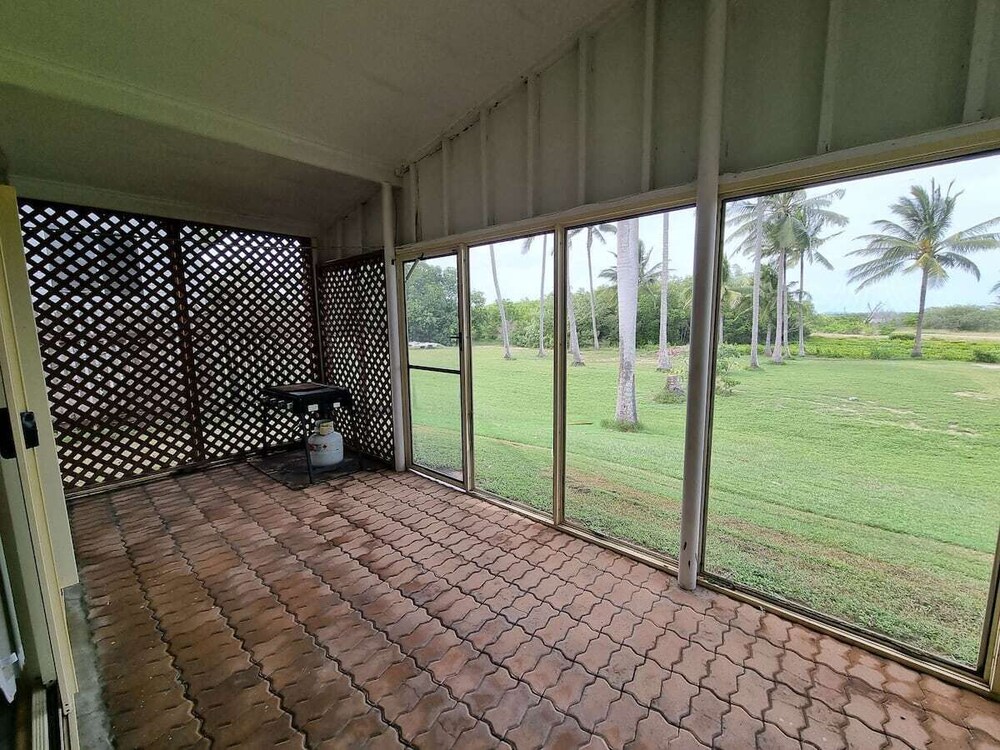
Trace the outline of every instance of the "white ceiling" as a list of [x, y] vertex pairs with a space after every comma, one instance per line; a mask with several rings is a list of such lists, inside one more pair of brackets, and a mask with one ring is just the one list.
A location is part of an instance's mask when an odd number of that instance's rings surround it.
[[[178, 0], [167, 2], [37, 0], [7, 6], [0, 29], [0, 138], [15, 175], [83, 184], [225, 210], [235, 205], [247, 213], [268, 213], [294, 220], [315, 221], [318, 214], [330, 218], [374, 186], [354, 179], [392, 180], [396, 168], [462, 116], [568, 42], [621, 0], [244, 0]], [[338, 171], [353, 178], [326, 176], [320, 172]]]

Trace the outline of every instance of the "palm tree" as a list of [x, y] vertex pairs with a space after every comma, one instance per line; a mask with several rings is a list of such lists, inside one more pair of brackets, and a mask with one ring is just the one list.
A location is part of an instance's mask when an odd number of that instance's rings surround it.
[[[541, 235], [543, 241], [542, 248], [541, 278], [540, 285], [539, 308], [539, 347], [537, 356], [541, 358], [545, 357], [544, 336], [545, 308], [545, 270], [548, 251], [547, 245], [548, 237], [548, 232]], [[526, 253], [530, 250], [533, 243], [538, 235], [526, 237], [522, 245], [522, 253]]]
[[592, 249], [595, 238], [603, 245], [607, 244], [606, 235], [616, 234], [617, 229], [614, 224], [596, 224], [569, 230], [567, 238], [572, 238], [586, 230], [586, 247], [590, 306], [593, 342], [594, 349], [599, 349], [599, 342], [596, 315], [596, 300], [593, 277], [592, 258]]
[[509, 324], [507, 318], [505, 304], [502, 295], [497, 273], [497, 269], [493, 244], [489, 244], [489, 250], [493, 282], [494, 283], [495, 293], [500, 319], [503, 350], [503, 359], [508, 360], [512, 359], [511, 354], [509, 336]]
[[669, 211], [662, 214], [662, 257], [660, 265], [660, 311], [657, 371], [668, 371], [671, 367], [667, 332], [669, 311], [668, 306], [669, 299], [668, 295], [669, 273]]
[[[736, 252], [750, 253], [754, 260], [750, 354], [750, 367], [754, 369], [759, 367], [758, 353], [759, 337], [762, 257], [764, 238], [764, 221], [766, 210], [766, 199], [761, 197], [754, 201], [738, 202], [733, 204], [726, 210], [727, 222], [737, 227], [732, 237], [741, 240]], [[770, 345], [765, 346], [765, 356], [769, 355]]]
[[[649, 292], [657, 283], [657, 277], [661, 271], [661, 262], [651, 266], [653, 249], [647, 247], [643, 240], [638, 240], [638, 263], [637, 267], [638, 277], [638, 288]], [[600, 272], [599, 277], [607, 280], [614, 284], [618, 284], [618, 273], [617, 252], [610, 253], [616, 258], [616, 265], [606, 268]]]
[[978, 281], [980, 272], [976, 264], [966, 256], [971, 253], [1000, 248], [1000, 234], [993, 230], [1000, 225], [1000, 216], [948, 235], [957, 201], [962, 192], [951, 195], [952, 183], [945, 194], [933, 179], [929, 190], [919, 185], [911, 186], [909, 194], [901, 197], [888, 208], [896, 220], [883, 219], [872, 223], [878, 232], [856, 238], [867, 243], [865, 247], [849, 254], [872, 258], [850, 269], [850, 281], [862, 289], [898, 274], [919, 271], [921, 279], [916, 331], [912, 356], [921, 358], [924, 316], [928, 288], [943, 285], [949, 277], [949, 270], [955, 269], [970, 272]]
[[724, 344], [724, 327], [726, 310], [735, 311], [743, 299], [744, 293], [737, 279], [732, 278], [728, 259], [723, 256], [720, 277], [720, 299], [718, 329], [718, 344]]
[[829, 210], [829, 206], [844, 195], [842, 188], [820, 195], [810, 196], [803, 190], [790, 191], [766, 197], [765, 236], [769, 239], [776, 254], [776, 266], [778, 273], [778, 297], [776, 304], [775, 344], [772, 353], [772, 361], [780, 364], [783, 360], [783, 351], [787, 346], [788, 318], [787, 279], [787, 269], [789, 253], [794, 252], [806, 230], [806, 221], [823, 221], [832, 225], [843, 225], [848, 220], [840, 214]]
[[[804, 314], [803, 297], [809, 295], [805, 292], [804, 275], [806, 264], [818, 263], [831, 271], [834, 265], [818, 250], [821, 246], [842, 232], [838, 232], [824, 237], [819, 236], [829, 222], [843, 227], [847, 222], [847, 218], [831, 211], [820, 213], [807, 207], [803, 207], [799, 235], [799, 241], [795, 256], [795, 261], [799, 267], [798, 298], [798, 357], [805, 357], [804, 334]], [[841, 198], [845, 192], [838, 189], [836, 197]]]
[[615, 422], [624, 427], [632, 427], [638, 423], [635, 384], [636, 331], [639, 283], [640, 277], [638, 230], [638, 219], [634, 218], [619, 222], [617, 237], [616, 268], [615, 280], [618, 287], [619, 349], [619, 375]]
[[566, 300], [567, 320], [570, 337], [570, 350], [572, 358], [571, 366], [583, 366], [585, 365], [579, 343], [579, 338], [572, 287], [569, 274], [570, 270], [568, 264], [566, 268], [567, 282], [567, 291]]
[[993, 286], [990, 292], [998, 295], [997, 300], [998, 304], [1000, 304], [1000, 282], [999, 282]]

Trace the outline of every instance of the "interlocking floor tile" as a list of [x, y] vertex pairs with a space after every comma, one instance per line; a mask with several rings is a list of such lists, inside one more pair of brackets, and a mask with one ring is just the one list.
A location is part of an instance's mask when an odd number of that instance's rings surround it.
[[294, 492], [246, 466], [231, 466], [75, 500], [71, 505], [73, 533], [109, 713], [119, 748], [299, 747], [348, 748], [706, 748], [951, 748], [1000, 746], [1000, 705], [717, 593], [683, 591], [664, 573], [412, 474], [368, 473]]

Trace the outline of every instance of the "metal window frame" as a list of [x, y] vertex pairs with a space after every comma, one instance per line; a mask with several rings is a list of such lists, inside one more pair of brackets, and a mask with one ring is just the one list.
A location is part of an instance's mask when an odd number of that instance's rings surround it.
[[[580, 226], [690, 207], [695, 201], [697, 183], [677, 186], [475, 230], [444, 238], [413, 243], [399, 249], [396, 258], [403, 261], [453, 252], [455, 247], [503, 242], [551, 231], [556, 237], [556, 265], [557, 329], [563, 336], [558, 352], [553, 397], [553, 514], [551, 518], [519, 503], [510, 502], [412, 465], [409, 425], [406, 432], [407, 466], [422, 475], [592, 543], [676, 575], [678, 562], [636, 545], [588, 532], [565, 518], [565, 307], [567, 296], [563, 288], [568, 258], [567, 231]], [[981, 156], [1000, 150], [1000, 122], [975, 123], [824, 154], [745, 173], [718, 175], [717, 210], [728, 201], [802, 187], [852, 179]], [[986, 622], [984, 626], [984, 662], [978, 671], [935, 659], [932, 654], [912, 649], [788, 602], [765, 597], [700, 571], [696, 582], [701, 585], [907, 666], [978, 693], [1000, 698], [1000, 541], [999, 537]], [[703, 540], [708, 512], [714, 394], [710, 387], [708, 406], [703, 417], [706, 429], [700, 531]], [[717, 323], [712, 322], [710, 346], [713, 354], [710, 384], [714, 382]], [[405, 417], [409, 424], [408, 385], [404, 387]], [[401, 314], [402, 348], [405, 357], [405, 322]], [[705, 563], [705, 544], [699, 549], [699, 564]], [[717, 309], [717, 270], [712, 305]], [[723, 253], [721, 231], [715, 252]], [[401, 263], [397, 263], [397, 284], [401, 284]]]

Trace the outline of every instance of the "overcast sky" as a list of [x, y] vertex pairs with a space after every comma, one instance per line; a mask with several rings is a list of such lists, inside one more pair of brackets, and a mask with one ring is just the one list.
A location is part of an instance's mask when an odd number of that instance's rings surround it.
[[[846, 195], [832, 207], [850, 219], [843, 233], [827, 242], [822, 251], [835, 268], [830, 271], [816, 265], [806, 267], [806, 288], [820, 312], [862, 311], [881, 303], [885, 310], [899, 312], [916, 310], [919, 293], [919, 275], [905, 274], [857, 292], [847, 282], [849, 268], [862, 260], [846, 255], [864, 245], [855, 238], [872, 230], [871, 222], [880, 218], [891, 218], [888, 206], [915, 184], [928, 186], [932, 177], [945, 186], [954, 179], [954, 189], [963, 191], [956, 207], [952, 232], [966, 228], [1000, 214], [1000, 155], [996, 155], [831, 184], [808, 190], [811, 195], [843, 187]], [[538, 298], [542, 237], [537, 237], [527, 253], [523, 252], [524, 240], [495, 244], [499, 282], [506, 299]], [[928, 292], [928, 306], [993, 303], [989, 289], [1000, 280], [1000, 250], [979, 253], [973, 258], [982, 272], [982, 281], [962, 272], [954, 272], [946, 285]], [[694, 209], [672, 211], [670, 219], [670, 266], [673, 276], [689, 276], [692, 272]], [[470, 258], [470, 277], [473, 290], [483, 292], [489, 302], [495, 298], [487, 249], [473, 249]], [[587, 284], [583, 236], [570, 239], [570, 272], [573, 289], [585, 289]], [[658, 260], [661, 249], [662, 218], [658, 215], [640, 218], [640, 239], [653, 248]], [[593, 265], [596, 285], [608, 283], [596, 277], [600, 270], [615, 264], [613, 235], [605, 247], [595, 243]], [[552, 256], [546, 262], [546, 290], [552, 292]], [[734, 256], [730, 262], [750, 271], [752, 260]], [[551, 253], [551, 235], [547, 246]]]

